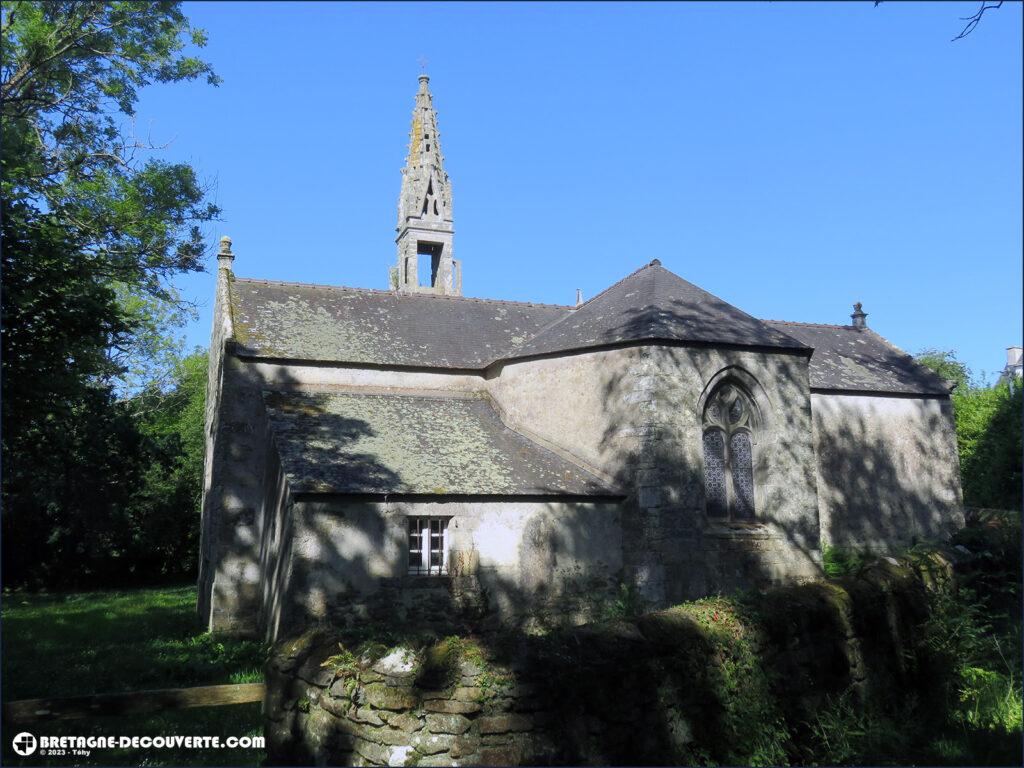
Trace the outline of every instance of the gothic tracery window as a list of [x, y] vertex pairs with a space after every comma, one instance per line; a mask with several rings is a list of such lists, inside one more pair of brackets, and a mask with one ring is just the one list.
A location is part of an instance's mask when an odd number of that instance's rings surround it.
[[754, 411], [749, 397], [737, 386], [727, 382], [718, 388], [708, 400], [703, 413], [703, 448], [707, 515], [712, 518], [744, 521], [753, 519], [755, 512], [753, 464], [753, 445]]

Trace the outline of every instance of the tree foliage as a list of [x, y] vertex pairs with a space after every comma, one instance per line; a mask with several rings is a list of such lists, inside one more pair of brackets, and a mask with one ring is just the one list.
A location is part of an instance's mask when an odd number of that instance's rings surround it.
[[185, 523], [195, 526], [197, 470], [193, 435], [180, 409], [194, 394], [194, 362], [174, 367], [182, 349], [171, 333], [188, 314], [170, 281], [176, 274], [203, 269], [201, 225], [217, 216], [193, 167], [147, 156], [155, 146], [134, 136], [133, 119], [140, 90], [150, 84], [218, 80], [209, 64], [185, 52], [206, 43], [203, 31], [192, 27], [177, 2], [8, 2], [0, 10], [0, 115], [5, 148], [0, 159], [2, 285], [4, 581], [53, 586], [118, 583], [148, 568], [151, 575], [183, 574], [195, 560]]
[[183, 271], [200, 269], [204, 247], [199, 225], [216, 217], [218, 208], [204, 201], [204, 193], [192, 166], [139, 157], [154, 146], [122, 128], [121, 122], [133, 118], [139, 90], [150, 83], [172, 83], [204, 77], [212, 84], [219, 82], [210, 65], [197, 58], [180, 54], [188, 41], [197, 46], [205, 44], [204, 31], [192, 28], [176, 2], [15, 2], [4, 5], [0, 42], [3, 50], [0, 72], [4, 140], [2, 193], [6, 200], [26, 200], [53, 214], [74, 241], [91, 254], [97, 275], [160, 292], [162, 279]]
[[171, 387], [165, 391], [163, 382], [157, 381], [131, 400], [129, 404], [146, 445], [146, 462], [138, 484], [127, 505], [127, 518], [131, 535], [130, 548], [147, 559], [138, 565], [138, 572], [148, 580], [164, 580], [194, 575], [197, 563], [204, 453], [204, 422], [208, 359], [205, 352], [197, 351], [177, 362], [171, 371]]
[[951, 395], [954, 406], [964, 502], [969, 506], [1009, 509], [1020, 509], [1022, 501], [1021, 487], [1022, 481], [1022, 388], [1019, 379], [1014, 385], [1004, 380], [991, 387], [973, 379], [971, 372], [951, 351], [926, 350], [916, 357], [917, 361], [933, 369], [945, 378], [958, 382]]

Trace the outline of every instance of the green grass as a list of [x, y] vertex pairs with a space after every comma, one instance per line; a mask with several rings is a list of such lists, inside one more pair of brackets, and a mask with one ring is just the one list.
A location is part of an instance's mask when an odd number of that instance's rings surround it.
[[[155, 589], [49, 595], [5, 594], [2, 609], [3, 649], [3, 700], [68, 696], [214, 684], [262, 681], [263, 645], [254, 641], [212, 636], [200, 630], [195, 612], [196, 590], [193, 586]], [[37, 735], [218, 735], [222, 736], [262, 735], [260, 704], [176, 711], [152, 716], [104, 717], [36, 725], [26, 729]], [[103, 751], [86, 758], [54, 758], [51, 763], [36, 755], [20, 762], [9, 746], [11, 734], [4, 730], [3, 764], [158, 765], [209, 765], [258, 764], [264, 756], [261, 750], [174, 751], [170, 750]]]

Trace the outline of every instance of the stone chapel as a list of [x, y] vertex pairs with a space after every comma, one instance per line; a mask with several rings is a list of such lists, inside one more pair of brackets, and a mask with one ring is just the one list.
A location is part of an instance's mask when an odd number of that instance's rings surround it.
[[627, 585], [656, 607], [716, 592], [819, 577], [823, 544], [884, 550], [946, 536], [964, 520], [949, 385], [870, 329], [859, 302], [846, 325], [759, 320], [649, 260], [603, 292], [573, 306], [463, 297], [461, 260], [455, 259], [452, 197], [427, 76], [420, 76], [398, 206], [397, 257], [384, 290], [237, 277], [230, 239], [221, 238], [210, 358], [198, 610], [210, 630], [276, 637], [283, 630], [315, 622], [423, 621], [460, 611], [500, 626], [540, 620], [585, 621], [594, 605]]

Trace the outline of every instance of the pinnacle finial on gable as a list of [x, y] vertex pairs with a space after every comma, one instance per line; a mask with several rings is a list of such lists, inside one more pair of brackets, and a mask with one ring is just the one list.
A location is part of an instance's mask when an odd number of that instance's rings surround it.
[[866, 321], [867, 313], [862, 312], [862, 303], [857, 301], [854, 305], [854, 311], [851, 315], [853, 322], [853, 327], [861, 329], [866, 328]]
[[230, 270], [232, 269], [232, 263], [235, 258], [231, 248], [232, 244], [232, 240], [229, 236], [225, 235], [220, 238], [219, 252], [217, 256], [219, 268]]

